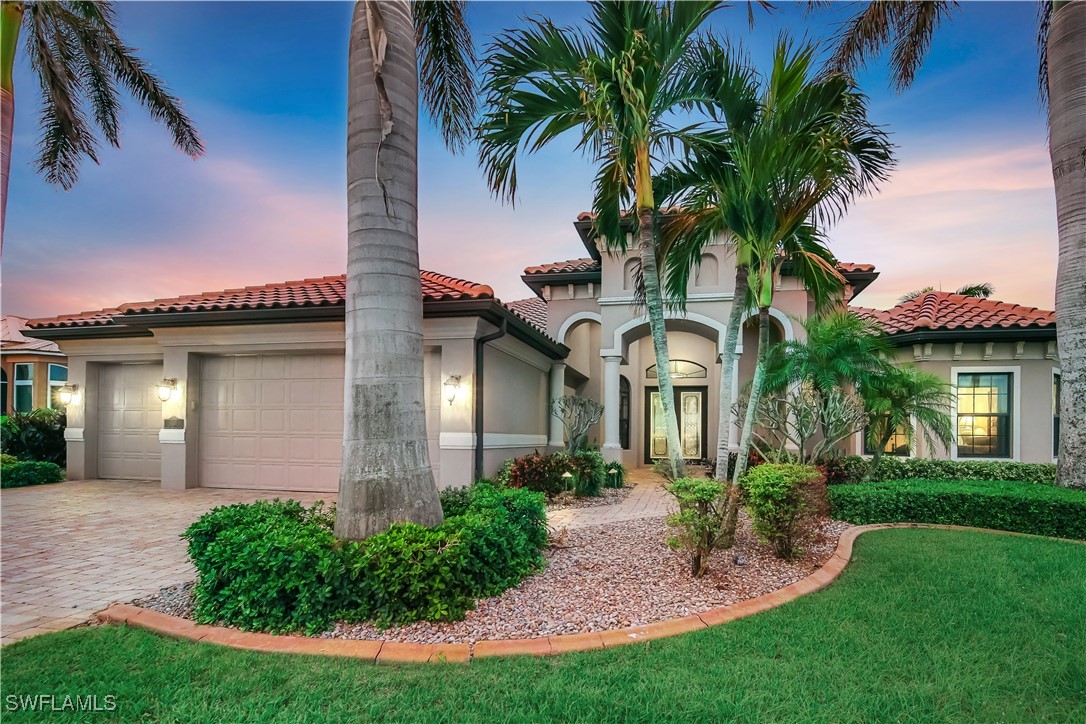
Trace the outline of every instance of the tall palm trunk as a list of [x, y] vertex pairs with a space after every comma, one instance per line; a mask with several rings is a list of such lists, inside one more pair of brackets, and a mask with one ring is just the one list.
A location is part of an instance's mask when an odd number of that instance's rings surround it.
[[728, 468], [731, 427], [732, 406], [734, 402], [732, 395], [735, 373], [735, 357], [746, 307], [746, 299], [749, 286], [748, 270], [745, 264], [739, 263], [739, 255], [737, 254], [736, 276], [732, 303], [721, 361], [721, 387], [719, 397], [718, 437], [716, 458], [717, 462], [716, 478], [722, 482], [728, 481]]
[[639, 253], [645, 290], [646, 305], [655, 356], [661, 409], [664, 419], [669, 458], [673, 475], [679, 477], [685, 474], [685, 466], [680, 441], [672, 380], [670, 374], [670, 361], [665, 323], [663, 298], [657, 264], [654, 231], [653, 210], [649, 208], [641, 210], [639, 218]]
[[756, 368], [744, 421], [739, 453], [734, 472], [733, 483], [737, 484], [746, 470], [748, 456], [752, 445], [753, 429], [755, 422], [757, 409], [760, 403], [766, 368], [766, 359], [769, 343], [770, 318], [768, 306], [760, 306], [758, 315], [759, 331]]
[[13, 73], [14, 63], [23, 14], [23, 4], [14, 2], [5, 2], [0, 5], [0, 251], [2, 251], [8, 194], [13, 138], [14, 112], [14, 94]]
[[1056, 288], [1057, 335], [1061, 368], [1060, 431], [1057, 482], [1062, 485], [1086, 488], [1086, 52], [1086, 1], [1078, 0], [1071, 2], [1054, 2], [1047, 44], [1050, 148], [1055, 186], [1059, 241], [1059, 255]]
[[429, 458], [425, 423], [422, 310], [417, 233], [417, 152], [418, 86], [415, 37], [409, 1], [368, 1], [356, 3], [352, 22], [349, 61], [347, 169], [348, 233], [344, 441], [335, 532], [340, 538], [361, 539], [383, 531], [395, 522], [408, 521], [425, 525], [441, 524], [443, 517]]

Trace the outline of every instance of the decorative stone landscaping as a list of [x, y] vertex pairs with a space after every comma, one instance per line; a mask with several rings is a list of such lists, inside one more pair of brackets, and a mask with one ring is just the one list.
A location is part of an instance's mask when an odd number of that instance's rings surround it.
[[569, 494], [558, 496], [547, 504], [547, 512], [552, 513], [562, 510], [588, 508], [620, 504], [628, 497], [635, 486], [626, 484], [623, 488], [605, 488], [600, 491], [600, 495], [595, 497], [577, 497]]
[[[463, 621], [423, 622], [382, 630], [369, 623], [340, 623], [321, 637], [428, 644], [469, 643], [498, 639], [530, 639], [615, 630], [689, 616], [719, 606], [726, 606], [776, 591], [807, 576], [830, 558], [847, 524], [824, 519], [802, 557], [789, 562], [774, 558], [767, 547], [756, 542], [744, 513], [733, 548], [715, 554], [708, 574], [699, 580], [690, 577], [685, 556], [666, 547], [667, 530], [661, 517], [636, 519], [565, 530], [547, 552], [547, 569], [498, 597], [480, 600]], [[186, 618], [191, 616], [192, 583], [162, 589], [158, 594], [134, 602], [144, 608]]]

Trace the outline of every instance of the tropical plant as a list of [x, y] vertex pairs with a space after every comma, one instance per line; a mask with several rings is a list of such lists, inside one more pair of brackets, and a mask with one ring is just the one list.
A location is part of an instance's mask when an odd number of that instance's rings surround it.
[[748, 510], [751, 514], [754, 532], [772, 546], [777, 557], [786, 559], [794, 557], [796, 550], [796, 541], [801, 533], [804, 520], [818, 513], [824, 506], [825, 483], [818, 485], [823, 475], [813, 466], [793, 464], [765, 464], [752, 469], [742, 480]]
[[938, 442], [948, 449], [954, 437], [953, 423], [950, 414], [955, 398], [949, 384], [934, 374], [920, 370], [912, 365], [887, 366], [881, 374], [872, 376], [864, 382], [861, 390], [867, 415], [867, 442], [874, 450], [867, 478], [872, 477], [878, 469], [884, 450], [896, 431], [903, 434], [910, 447], [919, 429], [929, 447]]
[[66, 462], [66, 446], [64, 435], [66, 424], [66, 414], [59, 410], [40, 408], [25, 412], [16, 412], [9, 416], [4, 417], [0, 423], [0, 446], [4, 453], [15, 456], [22, 461], [38, 461], [55, 463], [63, 466]]
[[766, 460], [773, 463], [798, 462], [809, 465], [833, 456], [839, 444], [864, 429], [867, 418], [863, 401], [856, 396], [836, 387], [824, 392], [807, 382], [788, 389], [764, 394], [755, 415], [755, 428], [752, 435], [752, 447]]
[[195, 158], [205, 151], [196, 129], [182, 109], [182, 104], [150, 70], [134, 49], [125, 45], [118, 33], [114, 3], [107, 0], [79, 1], [5, 0], [0, 3], [0, 199], [0, 246], [5, 222], [14, 126], [14, 91], [13, 72], [21, 31], [26, 33], [26, 52], [31, 66], [40, 81], [42, 106], [36, 167], [49, 183], [69, 190], [78, 179], [80, 161], [87, 158], [97, 163], [98, 143], [96, 129], [113, 147], [120, 147], [121, 87], [134, 97], [154, 119], [167, 127], [177, 148]]
[[[970, 284], [960, 287], [955, 293], [964, 296], [985, 299], [991, 296], [995, 290], [994, 286], [989, 282], [982, 282], [980, 283]], [[915, 290], [903, 295], [899, 299], [899, 303], [904, 303], [916, 299], [925, 294], [936, 291], [934, 287], [929, 285], [921, 289]]]
[[560, 419], [565, 429], [567, 442], [566, 452], [572, 454], [582, 449], [586, 443], [588, 430], [601, 419], [604, 407], [596, 401], [589, 398], [573, 396], [564, 396], [554, 400], [552, 404], [552, 415]]
[[[484, 84], [488, 106], [479, 129], [480, 159], [492, 191], [508, 201], [516, 201], [518, 153], [534, 153], [567, 133], [575, 134], [578, 148], [598, 166], [593, 204], [595, 231], [611, 252], [627, 252], [627, 229], [634, 229], [645, 303], [658, 369], [669, 369], [664, 302], [659, 265], [662, 258], [657, 231], [658, 211], [652, 171], [676, 149], [700, 144], [706, 139], [703, 125], [676, 125], [694, 113], [718, 109], [730, 101], [720, 73], [722, 53], [702, 53], [696, 34], [721, 3], [713, 1], [664, 2], [602, 0], [590, 3], [590, 13], [583, 28], [559, 28], [546, 19], [529, 19], [527, 28], [502, 32], [489, 47]], [[659, 376], [660, 397], [671, 468], [680, 474], [684, 469], [670, 377]], [[623, 214], [632, 205], [635, 213]]]
[[670, 483], [666, 488], [676, 499], [679, 511], [668, 516], [666, 521], [668, 525], [675, 529], [675, 534], [666, 540], [670, 548], [687, 550], [690, 555], [690, 570], [693, 577], [701, 577], [707, 572], [709, 560], [713, 550], [732, 547], [737, 518], [731, 510], [726, 485], [711, 479], [680, 478]]
[[[758, 312], [759, 339], [756, 370], [744, 421], [735, 481], [743, 475], [765, 377], [769, 335], [769, 315], [777, 279], [785, 262], [802, 281], [820, 308], [839, 302], [843, 281], [826, 246], [823, 228], [840, 217], [855, 198], [870, 191], [888, 175], [893, 163], [892, 147], [885, 133], [867, 120], [867, 100], [846, 74], [815, 75], [813, 46], [794, 47], [783, 38], [776, 46], [771, 74], [763, 82], [746, 64], [730, 58], [718, 71], [729, 102], [723, 105], [721, 116], [726, 128], [709, 143], [690, 148], [685, 158], [662, 172], [662, 187], [705, 225], [741, 240], [749, 252], [748, 281]], [[680, 239], [672, 248], [667, 271], [678, 286], [700, 252], [699, 244], [707, 232], [703, 229], [688, 243]], [[734, 357], [734, 349], [722, 351], [725, 362]]]
[[[1062, 379], [1060, 403], [1061, 418], [1058, 470], [1058, 484], [1086, 488], [1086, 193], [1086, 164], [1083, 160], [1083, 150], [1086, 146], [1086, 94], [1081, 93], [1086, 67], [1086, 0], [1044, 0], [1039, 3], [1039, 82], [1042, 100], [1048, 107], [1049, 145], [1055, 189], [1059, 245], [1055, 307]], [[886, 46], [891, 48], [890, 68], [892, 84], [900, 91], [910, 86], [925, 56], [936, 28], [959, 5], [953, 1], [868, 2], [842, 29], [829, 68], [854, 71], [881, 53]]]
[[412, 3], [402, 0], [356, 2], [352, 19], [349, 61], [347, 153], [348, 262], [347, 273], [344, 441], [335, 532], [340, 538], [361, 539], [383, 531], [396, 521], [408, 521], [427, 526], [441, 524], [443, 517], [429, 457], [425, 425], [422, 299], [419, 278], [417, 215], [417, 135], [419, 98], [438, 123], [448, 147], [460, 150], [469, 138], [475, 111], [474, 50], [464, 16], [464, 0]]

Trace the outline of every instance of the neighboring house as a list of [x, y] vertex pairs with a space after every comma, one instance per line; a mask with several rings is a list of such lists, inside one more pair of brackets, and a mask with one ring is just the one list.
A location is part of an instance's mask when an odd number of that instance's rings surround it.
[[66, 359], [54, 342], [24, 336], [27, 319], [8, 314], [0, 319], [0, 414], [5, 415], [15, 412], [25, 412], [38, 408], [52, 408], [60, 406], [56, 391], [67, 382], [68, 371]]
[[[33, 336], [57, 342], [68, 358], [77, 395], [68, 410], [68, 475], [74, 479], [93, 477], [160, 480], [166, 488], [206, 487], [333, 491], [337, 489], [343, 417], [344, 281], [340, 276], [178, 297], [29, 322]], [[562, 423], [550, 414], [550, 401], [567, 393], [588, 396], [604, 403], [604, 418], [589, 434], [608, 458], [635, 468], [667, 454], [659, 411], [657, 375], [647, 319], [634, 305], [637, 255], [603, 255], [591, 233], [592, 217], [583, 213], [574, 225], [589, 256], [527, 268], [522, 278], [536, 296], [504, 305], [488, 286], [422, 271], [427, 419], [434, 472], [441, 487], [467, 484], [480, 473], [493, 475], [507, 457], [563, 445]], [[886, 327], [901, 357], [937, 373], [961, 389], [956, 416], [960, 440], [951, 451], [914, 449], [913, 454], [1050, 462], [1054, 444], [1051, 387], [1059, 377], [1052, 312], [934, 292], [888, 311], [853, 308]], [[735, 269], [729, 246], [710, 246], [691, 278], [686, 313], [668, 313], [667, 326], [683, 454], [692, 460], [713, 457], [717, 438], [721, 353], [733, 296]], [[800, 337], [813, 305], [804, 287], [784, 269], [771, 312], [773, 341]], [[872, 265], [840, 263], [848, 304], [879, 276]], [[735, 393], [753, 377], [756, 331], [748, 321], [741, 337]], [[479, 340], [505, 330], [504, 335], [485, 343]]]

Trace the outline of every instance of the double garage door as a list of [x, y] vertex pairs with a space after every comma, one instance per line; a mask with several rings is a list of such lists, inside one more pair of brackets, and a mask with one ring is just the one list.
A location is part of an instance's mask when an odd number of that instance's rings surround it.
[[[197, 401], [199, 482], [202, 487], [294, 491], [335, 492], [338, 488], [343, 426], [343, 356], [336, 354], [268, 354], [232, 356], [207, 356], [202, 359]], [[104, 365], [101, 374], [99, 475], [105, 477], [158, 480], [161, 468], [158, 433], [161, 424], [161, 406], [154, 387], [162, 377], [161, 364]], [[440, 403], [439, 384], [440, 363], [435, 352], [426, 358], [426, 409], [431, 459], [438, 476]]]

